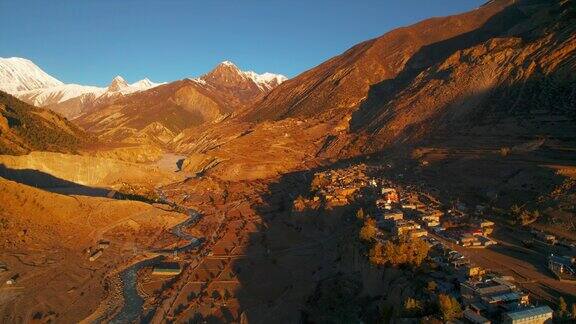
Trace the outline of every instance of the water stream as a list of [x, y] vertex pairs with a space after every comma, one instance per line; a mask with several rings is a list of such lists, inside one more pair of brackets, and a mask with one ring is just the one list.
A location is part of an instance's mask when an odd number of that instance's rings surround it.
[[[142, 308], [144, 301], [137, 291], [137, 274], [139, 270], [145, 267], [151, 266], [162, 259], [166, 256], [186, 251], [190, 249], [195, 248], [202, 244], [202, 240], [184, 232], [183, 229], [196, 223], [201, 216], [198, 212], [192, 209], [185, 209], [189, 218], [183, 222], [176, 225], [172, 228], [171, 233], [177, 237], [190, 242], [184, 246], [170, 249], [155, 250], [150, 252], [159, 254], [158, 256], [141, 261], [127, 268], [121, 272], [120, 276], [123, 288], [124, 304], [122, 308], [111, 321], [111, 323], [123, 323], [132, 322], [138, 319], [142, 314]], [[183, 208], [173, 202], [168, 200], [162, 192], [158, 191], [160, 197], [162, 202], [178, 208]]]

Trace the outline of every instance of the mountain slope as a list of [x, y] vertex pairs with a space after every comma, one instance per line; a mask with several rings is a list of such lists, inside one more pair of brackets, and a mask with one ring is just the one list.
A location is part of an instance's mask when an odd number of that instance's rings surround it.
[[[184, 132], [175, 139], [174, 146], [180, 151], [208, 156], [222, 162], [214, 166], [213, 174], [224, 177], [265, 177], [305, 167], [387, 150], [394, 147], [402, 147], [407, 151], [426, 140], [429, 145], [444, 147], [452, 141], [463, 148], [477, 140], [480, 150], [498, 151], [504, 145], [522, 145], [540, 136], [559, 138], [565, 132], [567, 141], [561, 142], [551, 139], [549, 145], [559, 145], [564, 153], [572, 151], [574, 128], [571, 123], [574, 105], [574, 56], [573, 1], [493, 1], [478, 9], [456, 16], [430, 19], [411, 26], [392, 31], [377, 39], [363, 43], [305, 73], [285, 82], [273, 90], [260, 102], [218, 125]], [[516, 123], [532, 125], [528, 127], [507, 127]], [[553, 112], [540, 109], [546, 105], [555, 107]], [[551, 127], [542, 128], [538, 123], [545, 123]], [[258, 169], [263, 163], [268, 167]]]
[[[304, 117], [316, 116], [329, 110], [339, 113], [345, 113], [356, 108], [360, 101], [364, 99], [371, 85], [397, 76], [407, 63], [415, 65], [426, 65], [431, 58], [421, 57], [411, 60], [412, 56], [424, 46], [453, 38], [477, 30], [497, 13], [501, 12], [511, 1], [492, 1], [491, 3], [470, 12], [453, 16], [429, 19], [414, 25], [394, 30], [380, 37], [358, 44], [347, 51], [284, 83], [275, 89], [244, 118], [246, 121], [276, 120], [288, 117]], [[499, 18], [504, 24], [508, 19], [515, 20], [514, 13]], [[468, 35], [473, 39], [480, 33]], [[490, 34], [482, 34], [483, 38]], [[448, 47], [443, 51], [450, 51]]]
[[9, 93], [13, 93], [19, 91], [45, 88], [49, 87], [62, 85], [64, 83], [49, 75], [29, 60], [21, 58], [13, 57], [11, 58], [0, 58], [0, 91], [4, 91]]
[[[558, 2], [552, 6], [549, 2], [523, 1], [510, 8], [524, 17], [505, 29], [497, 36], [458, 48], [442, 56], [432, 65], [424, 69], [418, 69], [408, 66], [395, 79], [374, 85], [363, 103], [352, 119], [351, 130], [368, 138], [365, 148], [377, 150], [394, 143], [415, 143], [421, 140], [432, 142], [438, 133], [438, 141], [449, 140], [451, 134], [459, 134], [453, 138], [476, 140], [486, 134], [495, 134], [494, 129], [500, 126], [500, 134], [508, 133], [507, 137], [490, 139], [492, 145], [513, 141], [514, 135], [524, 134], [518, 140], [525, 140], [535, 136], [570, 138], [576, 134], [571, 121], [576, 115], [576, 99], [573, 91], [576, 87], [576, 23], [573, 3], [568, 1]], [[429, 52], [438, 50], [442, 43], [430, 48]]]
[[81, 130], [70, 122], [49, 110], [35, 107], [27, 104], [6, 93], [0, 91], [0, 154], [24, 154], [33, 150], [37, 150], [61, 152], [71, 152], [75, 151], [87, 140], [88, 136]]
[[87, 130], [96, 133], [104, 140], [123, 141], [129, 143], [153, 143], [161, 145], [165, 145], [180, 132], [185, 129], [219, 121], [226, 118], [235, 112], [250, 106], [259, 100], [278, 82], [282, 82], [286, 78], [278, 75], [267, 74], [259, 75], [253, 72], [243, 72], [230, 62], [223, 62], [208, 73], [197, 79], [186, 79], [159, 86], [149, 90], [136, 93], [119, 98], [111, 102], [100, 104], [89, 113], [78, 118], [76, 122]]

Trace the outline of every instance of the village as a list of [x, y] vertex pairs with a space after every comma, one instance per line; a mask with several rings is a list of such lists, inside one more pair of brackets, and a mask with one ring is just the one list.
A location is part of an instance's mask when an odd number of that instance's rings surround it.
[[[427, 270], [419, 274], [421, 280], [431, 283], [437, 293], [455, 297], [462, 310], [458, 320], [463, 323], [547, 323], [557, 317], [557, 299], [562, 295], [572, 296], [576, 288], [574, 284], [574, 254], [573, 243], [545, 232], [529, 229], [522, 229], [511, 232], [490, 217], [490, 206], [476, 204], [472, 207], [457, 199], [448, 204], [441, 202], [427, 191], [412, 185], [401, 185], [381, 176], [381, 168], [361, 164], [339, 169], [331, 169], [315, 173], [311, 180], [309, 195], [294, 198], [294, 211], [319, 208], [327, 210], [362, 210], [365, 223], [375, 223], [374, 243], [406, 241], [424, 242], [427, 246], [426, 257]], [[204, 218], [219, 220], [211, 225], [211, 234], [200, 248], [178, 253], [165, 253], [161, 262], [155, 261], [138, 270], [137, 294], [145, 299], [144, 309], [158, 308], [157, 316], [173, 318], [197, 318], [199, 313], [208, 313], [219, 307], [233, 311], [240, 308], [238, 294], [242, 285], [255, 285], [256, 279], [246, 279], [245, 269], [252, 269], [252, 262], [277, 262], [279, 254], [296, 253], [318, 246], [304, 241], [298, 247], [286, 242], [281, 249], [269, 247], [271, 238], [278, 239], [289, 231], [300, 231], [296, 225], [277, 219], [278, 224], [270, 227], [277, 231], [277, 236], [262, 233], [262, 219], [252, 211], [245, 197], [229, 207], [225, 217]], [[526, 266], [506, 265], [508, 259], [500, 261], [502, 253], [498, 249], [510, 243], [493, 235], [504, 231], [506, 236], [514, 237], [518, 246], [540, 252], [537, 259], [526, 257], [527, 262], [542, 270], [538, 275], [531, 272], [525, 274]], [[111, 241], [100, 240], [83, 250], [84, 259], [92, 263], [98, 263], [109, 253]], [[0, 274], [6, 286], [15, 286], [20, 278], [4, 264], [0, 263]], [[537, 284], [541, 284], [561, 294], [540, 295]], [[298, 289], [293, 285], [278, 291], [279, 297]], [[187, 199], [188, 194], [178, 193], [182, 200]], [[178, 292], [171, 298], [165, 297], [172, 291]], [[519, 254], [515, 259], [522, 259], [525, 255]], [[273, 215], [277, 212], [272, 208], [269, 215]], [[232, 318], [242, 317], [233, 313]]]
[[[491, 248], [498, 245], [499, 241], [490, 237], [499, 226], [489, 219], [490, 209], [484, 205], [477, 205], [472, 208], [457, 200], [447, 207], [427, 193], [419, 190], [414, 186], [401, 187], [382, 177], [368, 176], [368, 172], [377, 175], [382, 167], [372, 168], [362, 165], [327, 171], [316, 174], [313, 183], [314, 194], [310, 203], [323, 203], [326, 209], [353, 203], [359, 206], [362, 215], [369, 215], [366, 219], [368, 223], [376, 224], [374, 237], [376, 242], [407, 240], [423, 240], [429, 248], [427, 260], [437, 269], [427, 274], [439, 291], [455, 297], [462, 306], [462, 319], [469, 323], [550, 323], [556, 312], [540, 298], [532, 299], [533, 294], [521, 287], [514, 275], [503, 274], [491, 268], [490, 260], [474, 257], [483, 250], [492, 252]], [[574, 292], [575, 267], [574, 244], [564, 239], [561, 245], [554, 235], [535, 230], [519, 229], [524, 238], [521, 242], [526, 249], [537, 245], [547, 253], [547, 262], [535, 266], [549, 271], [542, 276], [549, 277], [561, 286], [570, 287], [567, 291]], [[564, 253], [556, 256], [550, 251]]]

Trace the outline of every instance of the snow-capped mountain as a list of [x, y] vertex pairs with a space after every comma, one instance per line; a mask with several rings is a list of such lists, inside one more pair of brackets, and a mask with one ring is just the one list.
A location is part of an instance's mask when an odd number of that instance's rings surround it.
[[229, 61], [222, 61], [215, 69], [204, 75], [199, 79], [211, 83], [217, 83], [221, 85], [237, 85], [243, 82], [251, 81], [261, 90], [269, 91], [288, 79], [285, 76], [280, 74], [274, 74], [268, 72], [261, 74], [251, 71], [242, 71], [233, 63]]
[[12, 93], [20, 99], [36, 106], [45, 106], [57, 104], [74, 98], [89, 94], [98, 97], [106, 91], [106, 88], [91, 86], [87, 86], [75, 84], [62, 84], [56, 86], [45, 88], [14, 92]]
[[[198, 78], [190, 78], [172, 82], [153, 90], [140, 92], [118, 98], [105, 104], [97, 106], [77, 118], [75, 122], [86, 130], [99, 135], [103, 139], [115, 142], [165, 144], [186, 129], [212, 125], [249, 108], [264, 97], [278, 84], [286, 80], [285, 76], [269, 73], [260, 74], [250, 71], [244, 72], [228, 60], [219, 64], [211, 71]], [[125, 91], [127, 84], [117, 77], [109, 88], [119, 91]], [[147, 82], [144, 86], [150, 86]]]
[[[22, 100], [35, 106], [46, 107], [66, 117], [71, 119], [108, 105], [122, 97], [156, 87], [165, 83], [155, 83], [146, 78], [129, 84], [121, 75], [114, 77], [108, 87], [102, 87], [73, 84], [66, 84], [49, 75], [29, 60], [21, 58], [0, 58], [0, 90], [8, 92]], [[257, 100], [287, 79], [284, 75], [269, 73], [258, 74], [252, 71], [243, 71], [230, 61], [225, 61], [218, 65], [213, 70], [198, 78], [192, 79], [199, 87], [204, 89], [220, 102], [225, 102], [228, 110], [248, 106]]]
[[104, 95], [113, 95], [120, 94], [124, 95], [132, 93], [149, 89], [166, 83], [155, 83], [151, 81], [147, 78], [143, 79], [129, 85], [122, 76], [116, 76], [111, 82], [109, 86], [106, 89]]
[[107, 88], [103, 87], [89, 86], [74, 84], [63, 84], [55, 86], [30, 90], [11, 92], [20, 99], [36, 106], [49, 106], [58, 104], [77, 97], [89, 97], [92, 99], [96, 99], [100, 97], [107, 98], [115, 96], [128, 94], [149, 89], [162, 84], [151, 82], [148, 78], [129, 84], [120, 76], [116, 76]]
[[37, 89], [63, 85], [63, 83], [45, 72], [31, 61], [27, 59], [15, 57], [9, 58], [0, 58], [0, 90], [10, 93], [13, 93], [19, 91]]
[[65, 84], [45, 72], [31, 61], [26, 59], [13, 57], [14, 58], [0, 58], [0, 90], [7, 92], [30, 104], [37, 106], [50, 108], [68, 118], [73, 118], [84, 112], [98, 103], [132, 93], [149, 89], [157, 86], [162, 83], [155, 83], [146, 78], [129, 85], [121, 76], [115, 77], [108, 87], [101, 87], [73, 84]]

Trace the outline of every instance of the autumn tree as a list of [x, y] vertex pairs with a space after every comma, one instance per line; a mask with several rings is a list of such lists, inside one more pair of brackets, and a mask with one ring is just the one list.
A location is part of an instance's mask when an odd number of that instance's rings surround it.
[[373, 218], [369, 218], [367, 219], [366, 219], [363, 226], [360, 230], [359, 234], [362, 241], [370, 242], [375, 239], [377, 232], [376, 222]]
[[380, 243], [375, 244], [370, 251], [369, 255], [371, 263], [378, 265], [387, 265], [396, 266], [405, 265], [417, 267], [420, 266], [428, 254], [429, 250], [429, 246], [422, 240], [405, 240], [395, 243], [387, 240], [384, 244]]
[[321, 174], [314, 176], [314, 177], [311, 183], [311, 187], [312, 191], [316, 191], [321, 189], [330, 183], [330, 180], [324, 177], [325, 176]]
[[357, 220], [358, 219], [362, 221], [366, 218], [365, 217], [364, 211], [361, 207], [356, 213]]
[[462, 313], [461, 307], [457, 300], [453, 297], [445, 294], [440, 294], [438, 297], [438, 304], [441, 315], [444, 321], [449, 321], [461, 317]]
[[411, 317], [417, 317], [421, 312], [423, 308], [422, 306], [422, 302], [414, 298], [408, 297], [405, 302], [404, 305], [404, 312], [406, 316]]
[[558, 306], [558, 310], [557, 310], [559, 317], [563, 318], [564, 317], [567, 315], [567, 311], [568, 307], [566, 302], [564, 298], [562, 297], [559, 298]]

